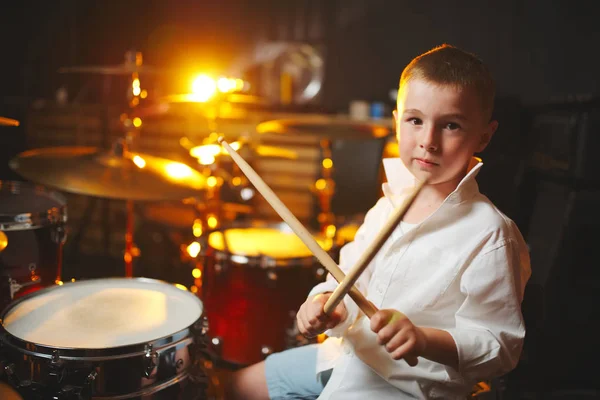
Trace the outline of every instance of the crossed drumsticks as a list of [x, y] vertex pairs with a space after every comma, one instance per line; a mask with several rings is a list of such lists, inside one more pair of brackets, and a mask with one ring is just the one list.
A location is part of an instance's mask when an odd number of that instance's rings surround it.
[[228, 152], [234, 161], [250, 181], [272, 207], [309, 249], [313, 254], [335, 279], [339, 284], [324, 306], [325, 313], [331, 313], [347, 293], [369, 319], [378, 311], [377, 307], [367, 300], [354, 285], [362, 273], [367, 267], [392, 233], [410, 207], [413, 201], [424, 185], [426, 181], [419, 181], [415, 189], [394, 211], [375, 239], [371, 243], [347, 275], [343, 272], [326, 251], [322, 249], [313, 237], [254, 170], [221, 136], [218, 141]]

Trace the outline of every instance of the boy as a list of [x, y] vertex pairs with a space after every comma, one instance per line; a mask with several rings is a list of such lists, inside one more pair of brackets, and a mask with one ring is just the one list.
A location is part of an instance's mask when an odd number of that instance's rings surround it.
[[[368, 213], [354, 240], [342, 249], [340, 267], [347, 272], [369, 245], [394, 209], [414, 186], [416, 180], [428, 180], [401, 223], [357, 282], [358, 289], [380, 309], [370, 320], [363, 315], [353, 301], [347, 297], [330, 316], [323, 313], [323, 306], [337, 284], [332, 278], [316, 286], [298, 312], [297, 319], [299, 330], [308, 337], [326, 331], [329, 338], [321, 345], [295, 349], [271, 356], [266, 361], [238, 372], [232, 381], [232, 392], [246, 398], [315, 398], [323, 387], [317, 378], [328, 378], [319, 399], [398, 399], [406, 398], [464, 399], [475, 382], [504, 374], [515, 367], [520, 356], [525, 330], [520, 308], [525, 285], [530, 275], [529, 258], [523, 238], [514, 223], [493, 206], [487, 198], [479, 193], [475, 177], [483, 163], [472, 154], [483, 151], [499, 124], [491, 120], [495, 88], [489, 71], [476, 56], [444, 44], [416, 58], [402, 72], [395, 116], [400, 158], [383, 160], [388, 182], [383, 186], [384, 196]], [[408, 356], [418, 356], [417, 365], [410, 365], [403, 359]]]

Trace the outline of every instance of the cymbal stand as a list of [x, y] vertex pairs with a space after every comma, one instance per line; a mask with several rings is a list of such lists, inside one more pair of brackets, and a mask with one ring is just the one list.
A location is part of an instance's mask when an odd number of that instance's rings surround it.
[[[131, 87], [127, 94], [127, 98], [130, 111], [129, 115], [125, 114], [121, 115], [121, 121], [125, 129], [125, 138], [123, 148], [123, 152], [131, 151], [135, 150], [136, 144], [136, 140], [139, 136], [139, 131], [143, 121], [138, 117], [131, 117], [136, 106], [138, 106], [142, 95], [142, 91], [138, 72], [136, 71], [131, 74]], [[135, 224], [134, 213], [135, 209], [133, 200], [126, 200], [126, 222], [125, 245], [124, 259], [125, 265], [125, 277], [133, 277], [133, 258], [139, 256], [140, 252], [134, 241], [134, 228]], [[125, 65], [135, 65], [135, 67], [141, 67], [143, 60], [141, 52], [128, 51], [125, 55]]]
[[321, 172], [321, 177], [313, 185], [311, 189], [317, 195], [320, 211], [318, 215], [318, 221], [320, 228], [320, 232], [324, 234], [328, 237], [333, 237], [335, 233], [335, 217], [331, 209], [331, 204], [332, 198], [335, 192], [335, 183], [332, 178], [333, 166], [331, 147], [331, 140], [323, 139], [320, 143], [322, 151]]

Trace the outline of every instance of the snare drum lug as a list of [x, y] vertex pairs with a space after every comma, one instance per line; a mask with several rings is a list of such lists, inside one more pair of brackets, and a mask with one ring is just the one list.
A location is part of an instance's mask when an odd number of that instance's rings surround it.
[[198, 320], [194, 326], [194, 330], [202, 336], [204, 336], [208, 333], [209, 329], [209, 323], [208, 318], [205, 316]]
[[154, 351], [152, 345], [146, 345], [145, 350], [145, 354], [143, 362], [144, 366], [143, 367], [143, 371], [144, 377], [149, 378], [152, 373], [154, 369], [158, 366], [158, 362], [159, 358], [158, 353]]
[[79, 395], [79, 399], [88, 399], [92, 397], [93, 393], [94, 382], [96, 379], [98, 374], [97, 371], [93, 370], [86, 378], [83, 386]]
[[211, 345], [212, 349], [217, 356], [221, 356], [222, 350], [222, 338], [220, 337], [213, 337], [211, 340]]
[[52, 379], [54, 384], [59, 385], [62, 380], [64, 376], [63, 362], [60, 358], [60, 354], [59, 354], [58, 350], [54, 350], [51, 357], [49, 364], [49, 374], [50, 379]]
[[271, 354], [273, 353], [273, 349], [270, 347], [266, 345], [263, 345], [261, 348], [261, 353], [263, 356], [265, 358]]
[[51, 364], [55, 365], [60, 363], [60, 356], [58, 350], [54, 350], [52, 354], [51, 360]]

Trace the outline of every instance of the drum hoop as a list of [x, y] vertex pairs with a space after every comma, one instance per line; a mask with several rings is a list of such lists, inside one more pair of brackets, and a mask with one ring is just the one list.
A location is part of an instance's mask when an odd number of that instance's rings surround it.
[[[26, 300], [68, 285], [76, 284], [78, 282], [68, 282], [63, 285], [48, 287], [29, 294], [18, 299], [6, 306], [0, 315], [0, 345], [5, 344], [24, 354], [49, 359], [58, 355], [61, 360], [86, 361], [90, 362], [120, 359], [139, 356], [147, 353], [150, 345], [153, 351], [165, 350], [183, 343], [190, 344], [196, 336], [192, 329], [204, 320], [203, 302], [193, 294], [181, 290], [182, 293], [186, 293], [199, 304], [203, 312], [199, 318], [186, 328], [168, 335], [148, 341], [119, 346], [98, 349], [82, 348], [71, 348], [43, 345], [25, 340], [14, 335], [7, 331], [3, 322], [8, 312]], [[131, 280], [139, 282], [162, 283], [173, 287], [173, 284], [160, 280], [145, 278], [101, 278], [87, 280], [83, 282], [98, 281], [118, 281]]]
[[186, 370], [174, 376], [173, 378], [155, 383], [142, 389], [135, 392], [128, 393], [120, 395], [100, 396], [93, 396], [91, 400], [122, 400], [134, 398], [151, 395], [160, 391], [175, 384], [183, 381], [189, 378], [190, 372]]
[[0, 213], [0, 230], [6, 231], [35, 229], [57, 224], [65, 224], [67, 221], [67, 202], [65, 197], [58, 192], [49, 189], [44, 186], [33, 184], [28, 182], [12, 181], [0, 181], [0, 192], [9, 192], [15, 194], [21, 193], [24, 190], [30, 190], [34, 193], [42, 193], [46, 195], [56, 202], [57, 206], [51, 208], [43, 211], [12, 214]]
[[280, 228], [288, 226], [283, 222], [259, 221], [244, 221], [246, 222], [232, 224], [207, 232], [205, 245], [204, 247], [210, 250], [206, 251], [215, 255], [215, 259], [220, 261], [227, 260], [231, 261], [237, 264], [244, 265], [250, 267], [256, 267], [265, 269], [274, 268], [314, 267], [317, 258], [313, 254], [303, 257], [298, 257], [278, 258], [267, 255], [251, 256], [233, 253], [229, 251], [216, 249], [209, 244], [209, 235], [217, 231], [223, 233], [227, 230], [232, 229], [257, 228], [269, 228], [284, 231]]

